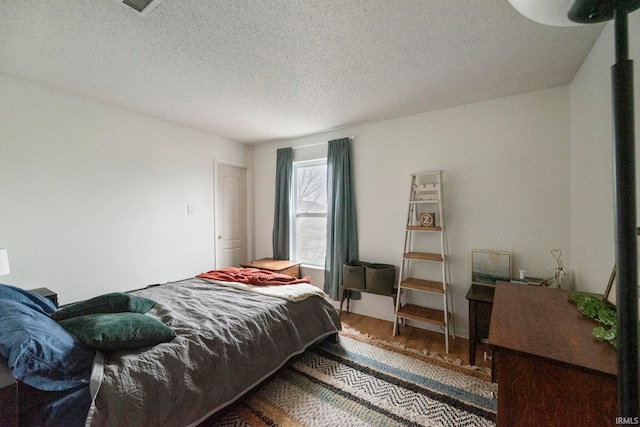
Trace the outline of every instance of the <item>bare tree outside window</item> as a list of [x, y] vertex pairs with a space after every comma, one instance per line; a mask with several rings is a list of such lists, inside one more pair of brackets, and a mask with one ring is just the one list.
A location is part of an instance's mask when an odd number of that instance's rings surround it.
[[321, 161], [294, 163], [294, 198], [295, 220], [292, 224], [294, 228], [293, 232], [295, 259], [306, 264], [317, 265], [324, 265], [326, 249], [326, 215], [327, 211], [326, 180], [326, 159]]

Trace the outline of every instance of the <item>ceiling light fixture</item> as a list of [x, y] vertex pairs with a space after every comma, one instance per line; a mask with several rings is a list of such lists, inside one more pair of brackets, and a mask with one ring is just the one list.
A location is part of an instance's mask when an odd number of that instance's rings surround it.
[[144, 17], [145, 17], [156, 7], [164, 0], [115, 0], [116, 2], [129, 7], [137, 13]]
[[544, 24], [565, 26], [580, 23], [597, 23], [614, 19], [616, 63], [612, 67], [613, 123], [614, 137], [614, 183], [616, 220], [615, 224], [617, 280], [616, 295], [617, 314], [618, 406], [621, 417], [631, 417], [636, 420], [639, 415], [638, 388], [638, 273], [637, 260], [638, 246], [636, 214], [634, 97], [633, 88], [633, 61], [628, 58], [628, 14], [640, 8], [640, 0], [509, 0], [515, 9], [530, 19]]

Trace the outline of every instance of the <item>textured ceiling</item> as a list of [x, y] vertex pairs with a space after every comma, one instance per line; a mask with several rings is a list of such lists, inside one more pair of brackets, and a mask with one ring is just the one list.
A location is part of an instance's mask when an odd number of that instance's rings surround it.
[[360, 123], [371, 122], [568, 84], [572, 79], [601, 32], [605, 24], [577, 27], [551, 27], [535, 23], [519, 15], [506, 0], [270, 0], [259, 1], [217, 0], [165, 0], [145, 18], [113, 0], [0, 0], [0, 73], [31, 80], [246, 143], [298, 136]]

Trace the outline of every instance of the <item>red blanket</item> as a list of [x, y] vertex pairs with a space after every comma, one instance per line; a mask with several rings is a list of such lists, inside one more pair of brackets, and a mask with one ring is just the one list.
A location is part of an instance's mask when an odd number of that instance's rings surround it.
[[195, 277], [227, 282], [234, 282], [258, 286], [277, 285], [285, 285], [306, 283], [310, 284], [310, 278], [306, 276], [300, 279], [290, 276], [256, 268], [242, 268], [228, 267], [218, 270], [214, 270], [200, 274]]

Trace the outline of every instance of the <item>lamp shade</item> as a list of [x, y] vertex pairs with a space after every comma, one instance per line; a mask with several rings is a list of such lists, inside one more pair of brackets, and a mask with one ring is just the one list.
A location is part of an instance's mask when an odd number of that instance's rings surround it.
[[530, 19], [539, 23], [555, 26], [575, 26], [581, 24], [571, 21], [568, 16], [568, 13], [574, 0], [509, 0], [509, 3], [521, 14]]
[[8, 254], [7, 249], [1, 248], [0, 249], [0, 275], [10, 274], [10, 270], [8, 258]]

